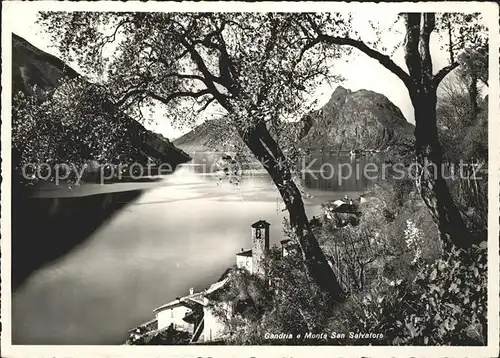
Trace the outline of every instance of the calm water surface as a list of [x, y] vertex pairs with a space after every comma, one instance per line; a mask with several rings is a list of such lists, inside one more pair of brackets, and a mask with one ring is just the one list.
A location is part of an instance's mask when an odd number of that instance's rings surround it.
[[[173, 174], [165, 178], [106, 222], [86, 241], [64, 257], [33, 274], [13, 296], [13, 344], [122, 344], [127, 337], [127, 330], [153, 317], [152, 309], [189, 292], [190, 286], [200, 291], [217, 280], [224, 270], [235, 263], [235, 253], [251, 246], [250, 225], [257, 220], [264, 219], [271, 223], [271, 244], [278, 244], [282, 238], [282, 221], [287, 214], [279, 202], [277, 192], [266, 174], [257, 174], [244, 178], [239, 187], [220, 180], [218, 175], [200, 174], [199, 164], [189, 164], [181, 167]], [[308, 194], [305, 204], [309, 217], [320, 214], [320, 202], [362, 192], [370, 183], [366, 179], [353, 177], [339, 184], [338, 178], [318, 179], [306, 175], [303, 185]], [[324, 163], [352, 162], [355, 166], [356, 161], [348, 157], [334, 158], [320, 156], [311, 168], [316, 171]], [[372, 159], [361, 158], [358, 162], [363, 166]]]

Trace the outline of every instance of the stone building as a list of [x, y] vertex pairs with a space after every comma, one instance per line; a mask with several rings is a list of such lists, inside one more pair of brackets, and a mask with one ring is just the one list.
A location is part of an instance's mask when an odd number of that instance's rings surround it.
[[297, 249], [295, 244], [289, 239], [285, 239], [280, 241], [281, 245], [281, 253], [282, 257], [285, 257], [292, 253], [296, 252]]
[[236, 256], [236, 266], [239, 268], [245, 269], [249, 272], [252, 273], [253, 271], [253, 267], [252, 263], [253, 263], [252, 253], [252, 249], [241, 249], [241, 252], [237, 253]]
[[260, 220], [251, 225], [252, 249], [244, 250], [236, 254], [236, 266], [239, 268], [243, 268], [247, 270], [251, 273], [262, 277], [266, 277], [266, 262], [265, 258], [269, 250], [270, 240], [269, 230], [270, 228], [270, 224], [264, 220]]
[[[187, 332], [191, 338], [189, 343], [204, 342], [211, 342], [219, 339], [223, 336], [224, 328], [223, 323], [217, 315], [213, 312], [212, 305], [214, 304], [209, 297], [214, 293], [224, 288], [228, 284], [229, 277], [226, 278], [213, 284], [206, 290], [199, 292], [195, 292], [191, 289], [188, 296], [179, 297], [175, 300], [159, 307], [154, 310], [155, 316], [157, 323], [157, 330], [163, 330], [172, 327], [174, 330]], [[224, 312], [229, 316], [232, 314], [232, 308], [226, 302], [218, 302], [217, 304], [222, 306]]]

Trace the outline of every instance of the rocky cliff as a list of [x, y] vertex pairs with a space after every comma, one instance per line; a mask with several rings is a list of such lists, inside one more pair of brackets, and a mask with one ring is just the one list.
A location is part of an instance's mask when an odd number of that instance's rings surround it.
[[306, 133], [301, 139], [302, 146], [309, 147], [327, 147], [337, 150], [351, 150], [355, 149], [368, 150], [382, 150], [399, 143], [406, 138], [413, 138], [413, 125], [407, 122], [400, 109], [382, 94], [366, 90], [351, 91], [340, 86], [333, 92], [329, 101], [320, 109], [306, 116], [304, 121], [310, 129]]
[[[407, 122], [400, 109], [382, 94], [367, 90], [351, 91], [340, 86], [333, 93], [330, 99], [322, 108], [307, 115], [301, 121], [284, 125], [284, 131], [290, 131], [297, 139], [299, 146], [310, 149], [321, 148], [327, 148], [335, 150], [383, 150], [408, 140], [413, 141], [413, 125]], [[193, 150], [222, 150], [226, 147], [242, 146], [241, 141], [236, 133], [225, 128], [222, 120], [212, 120], [202, 124], [183, 136], [174, 141], [174, 144], [189, 152]]]

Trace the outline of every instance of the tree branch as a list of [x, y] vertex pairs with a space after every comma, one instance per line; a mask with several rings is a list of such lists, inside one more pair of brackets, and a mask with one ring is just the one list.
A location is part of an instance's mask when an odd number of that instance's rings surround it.
[[164, 65], [168, 68], [172, 66], [172, 62], [173, 63], [180, 60], [190, 52], [188, 50], [184, 50], [186, 51], [183, 51], [178, 55], [170, 62], [169, 62], [164, 58], [160, 55], [157, 56], [156, 60], [160, 63]]
[[201, 44], [211, 49], [217, 50], [219, 53], [219, 77], [213, 76], [212, 81], [224, 86], [233, 96], [237, 95], [240, 89], [234, 79], [238, 77], [237, 69], [227, 50], [227, 46], [223, 36], [223, 32], [227, 24], [226, 20], [223, 20], [220, 26], [208, 34], [200, 41], [193, 42], [193, 47], [198, 44]]
[[[129, 86], [126, 90], [120, 92], [118, 97], [119, 99], [115, 101], [115, 105], [120, 106], [124, 104], [132, 97], [149, 92], [146, 88], [148, 84], [148, 80], [143, 78], [139, 84]], [[170, 77], [175, 77], [181, 79], [190, 79], [197, 80], [201, 81], [206, 84], [206, 80], [202, 76], [196, 75], [185, 74], [175, 73], [168, 73], [157, 80], [152, 82], [157, 84]]]
[[[409, 72], [412, 78], [417, 79], [420, 83], [422, 68], [421, 60], [419, 50], [420, 34], [421, 14], [417, 13], [405, 13], [404, 15], [406, 31], [404, 46], [404, 57]], [[413, 84], [412, 83], [406, 88], [413, 90]]]
[[215, 99], [215, 97], [211, 97], [210, 99], [206, 101], [206, 102], [201, 108], [197, 110], [198, 115], [199, 114], [205, 110]]
[[419, 49], [421, 60], [421, 68], [424, 75], [424, 81], [432, 81], [432, 61], [430, 51], [430, 38], [431, 34], [435, 27], [435, 13], [424, 13], [423, 16], [424, 21], [421, 29], [419, 47], [421, 48]]
[[199, 75], [184, 74], [178, 73], [169, 73], [161, 77], [164, 79], [171, 77], [175, 77], [181, 79], [190, 79], [202, 81], [203, 83], [207, 84], [205, 78]]
[[150, 91], [146, 91], [144, 92], [146, 95], [167, 105], [173, 100], [177, 98], [185, 97], [198, 98], [202, 96], [211, 94], [211, 92], [207, 89], [205, 89], [198, 92], [187, 91], [183, 91], [175, 92], [172, 93], [166, 97], [161, 96], [154, 93]]
[[452, 64], [445, 67], [444, 67], [440, 70], [434, 75], [433, 80], [435, 87], [436, 88], [445, 77], [453, 70], [460, 65], [458, 64], [460, 63], [456, 62]]
[[306, 52], [318, 44], [322, 42], [321, 38], [319, 37], [317, 37], [305, 45], [304, 46], [301, 51], [299, 55], [299, 57], [297, 63], [299, 63], [301, 62], [303, 57]]
[[257, 106], [260, 106], [261, 104], [267, 96], [271, 86], [271, 82], [268, 78], [268, 74], [266, 70], [268, 63], [271, 58], [272, 51], [274, 50], [276, 43], [276, 39], [278, 32], [279, 23], [273, 20], [272, 25], [270, 32], [270, 37], [265, 47], [264, 56], [264, 60], [262, 63], [260, 70], [263, 85], [262, 86], [257, 97]]
[[100, 39], [100, 41], [97, 45], [98, 50], [99, 48], [99, 53], [101, 57], [102, 58], [105, 45], [113, 43], [116, 39], [116, 36], [121, 27], [127, 24], [132, 24], [135, 22], [127, 18], [118, 23], [115, 28], [113, 33], [110, 35], [103, 35]]
[[209, 70], [200, 54], [196, 49], [194, 45], [192, 45], [185, 39], [181, 39], [181, 44], [188, 50], [190, 54], [192, 59], [206, 80], [207, 89], [225, 109], [228, 105], [227, 100], [227, 96], [223, 94], [216, 88], [215, 83], [218, 80]]
[[198, 92], [186, 91], [181, 91], [172, 93], [166, 97], [161, 96], [150, 91], [145, 89], [135, 88], [130, 91], [118, 101], [114, 105], [121, 106], [126, 103], [128, 99], [142, 95], [144, 95], [161, 102], [164, 104], [169, 104], [173, 100], [177, 98], [184, 97], [198, 98], [202, 96], [211, 94], [211, 92], [207, 89], [202, 90]]
[[411, 77], [400, 67], [396, 63], [392, 61], [390, 57], [375, 50], [366, 45], [363, 41], [345, 37], [341, 37], [326, 35], [320, 35], [308, 44], [304, 46], [300, 55], [300, 59], [306, 51], [321, 42], [343, 46], [350, 46], [356, 48], [377, 61], [387, 69], [400, 78], [407, 87], [409, 87], [411, 83]]
[[124, 105], [129, 99], [141, 94], [145, 92], [145, 88], [141, 88], [144, 84], [144, 82], [141, 82], [141, 83], [135, 86], [130, 86], [124, 91], [120, 92], [121, 97], [120, 98], [116, 100], [114, 104], [118, 107], [120, 107]]

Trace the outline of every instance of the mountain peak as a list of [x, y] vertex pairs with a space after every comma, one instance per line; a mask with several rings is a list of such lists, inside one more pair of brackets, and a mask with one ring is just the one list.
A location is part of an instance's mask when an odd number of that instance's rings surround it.
[[23, 38], [15, 34], [12, 34], [12, 84], [14, 93], [21, 91], [27, 93], [31, 91], [31, 87], [36, 85], [39, 89], [37, 95], [43, 100], [47, 99], [46, 91], [49, 91], [58, 86], [64, 77], [74, 78], [79, 76], [77, 72], [60, 59], [38, 48]]
[[[370, 150], [376, 149], [383, 150], [406, 138], [413, 138], [413, 126], [407, 122], [401, 111], [385, 96], [379, 93], [367, 90], [352, 91], [339, 85], [333, 92], [329, 101], [321, 109], [314, 111], [303, 117], [301, 121], [290, 123], [281, 130], [289, 130], [298, 132], [297, 145], [308, 148], [327, 147], [337, 150], [363, 149]], [[228, 127], [215, 120], [206, 122], [174, 141], [174, 144], [187, 151], [198, 150], [219, 150], [224, 147], [227, 138], [233, 138], [236, 146], [245, 147], [236, 133], [221, 135], [222, 131]]]
[[350, 93], [351, 91], [350, 89], [346, 89], [346, 88], [340, 85], [338, 85], [335, 89], [331, 96], [332, 98], [339, 95], [344, 95]]
[[338, 150], [367, 149], [384, 149], [396, 143], [403, 137], [413, 136], [412, 132], [413, 126], [407, 122], [400, 109], [382, 94], [369, 90], [361, 89], [354, 92], [339, 85], [333, 92], [329, 101], [320, 109], [310, 114], [308, 120], [314, 124], [309, 132], [303, 137], [303, 142], [306, 147], [328, 147]]
[[338, 85], [332, 94], [330, 98], [329, 102], [333, 102], [337, 104], [342, 104], [344, 103], [346, 98], [351, 92], [351, 90], [347, 89], [342, 86]]

